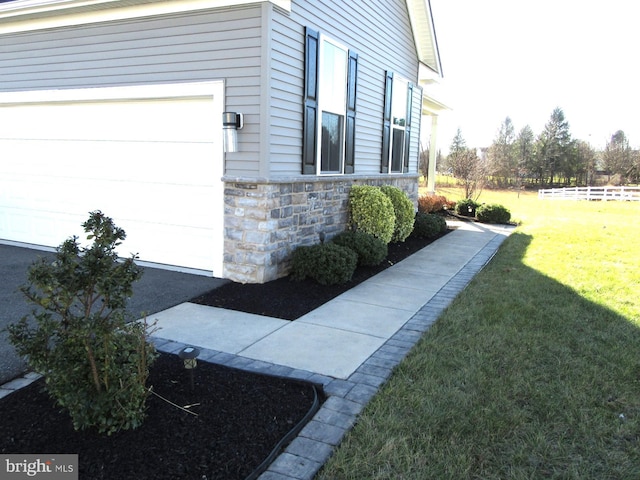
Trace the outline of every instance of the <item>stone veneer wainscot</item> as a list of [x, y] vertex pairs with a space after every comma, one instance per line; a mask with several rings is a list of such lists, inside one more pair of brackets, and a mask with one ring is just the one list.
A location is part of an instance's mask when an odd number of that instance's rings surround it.
[[285, 276], [289, 273], [289, 259], [296, 246], [319, 243], [322, 236], [327, 240], [348, 228], [348, 198], [351, 185], [393, 185], [404, 190], [416, 206], [418, 195], [418, 178], [414, 175], [379, 175], [375, 176], [355, 176], [299, 177], [282, 180], [273, 179], [269, 180], [225, 177], [224, 206], [224, 276], [234, 281], [244, 283], [262, 283]]

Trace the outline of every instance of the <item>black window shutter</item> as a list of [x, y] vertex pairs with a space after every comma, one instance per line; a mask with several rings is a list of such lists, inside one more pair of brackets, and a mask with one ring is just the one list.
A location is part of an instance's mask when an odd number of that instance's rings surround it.
[[407, 111], [406, 115], [405, 136], [404, 161], [403, 172], [405, 173], [409, 171], [410, 148], [411, 134], [411, 125], [413, 97], [413, 89], [414, 87], [412, 83], [408, 83], [407, 104]]
[[393, 72], [387, 71], [386, 74], [384, 98], [383, 125], [382, 151], [381, 168], [381, 173], [389, 173], [389, 158], [391, 134], [391, 116], [392, 98], [393, 76]]
[[316, 169], [317, 138], [318, 106], [317, 101], [318, 83], [319, 33], [309, 28], [306, 28], [305, 61], [305, 82], [303, 132], [303, 159], [302, 174], [316, 174]]
[[347, 94], [346, 117], [345, 152], [345, 162], [344, 173], [349, 174], [354, 173], [355, 169], [355, 129], [356, 107], [357, 73], [357, 67], [358, 55], [349, 50], [348, 72], [347, 79]]

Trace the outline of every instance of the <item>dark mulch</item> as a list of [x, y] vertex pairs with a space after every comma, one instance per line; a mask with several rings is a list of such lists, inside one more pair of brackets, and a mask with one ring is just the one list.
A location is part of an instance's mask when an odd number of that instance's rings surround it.
[[[245, 478], [257, 469], [295, 426], [306, 421], [306, 416], [314, 403], [316, 390], [309, 384], [260, 375], [200, 362], [195, 375], [195, 389], [191, 391], [189, 378], [177, 356], [162, 354], [152, 367], [148, 384], [153, 386], [154, 391], [181, 406], [192, 405], [189, 409], [199, 414], [196, 418], [151, 395], [148, 400], [148, 417], [139, 429], [106, 436], [89, 431], [75, 432], [68, 415], [59, 411], [45, 392], [41, 380], [0, 400], [0, 453], [62, 454], [67, 453], [79, 454], [80, 479], [160, 479], [229, 480]], [[285, 278], [259, 285], [229, 283], [192, 301], [199, 303], [284, 319], [293, 320], [412, 254], [434, 241], [411, 237], [402, 243], [389, 245], [388, 260], [378, 267], [358, 268], [351, 281], [345, 285], [323, 286], [311, 281], [295, 282]]]
[[43, 389], [44, 384], [41, 380], [0, 400], [0, 449], [1, 453], [59, 454], [70, 453], [79, 455], [79, 478], [83, 480], [96, 479], [166, 479], [221, 480], [244, 479], [266, 459], [279, 441], [303, 419], [314, 403], [314, 389], [310, 384], [250, 373], [200, 362], [195, 372], [194, 390], [191, 390], [190, 379], [177, 356], [162, 353], [152, 367], [149, 382], [155, 392], [181, 406], [194, 405], [188, 409], [199, 416], [188, 414], [153, 395], [147, 399], [148, 415], [142, 426], [136, 430], [119, 432], [108, 436], [89, 431], [75, 432], [68, 415], [58, 410]]
[[234, 310], [288, 320], [294, 320], [311, 311], [367, 279], [416, 252], [449, 232], [449, 229], [441, 235], [428, 239], [411, 236], [403, 242], [389, 244], [387, 259], [380, 265], [373, 267], [359, 267], [354, 274], [351, 281], [345, 284], [335, 285], [321, 285], [310, 279], [302, 281], [293, 281], [286, 277], [262, 284], [243, 284], [232, 282], [226, 284], [201, 296], [191, 299], [190, 302]]

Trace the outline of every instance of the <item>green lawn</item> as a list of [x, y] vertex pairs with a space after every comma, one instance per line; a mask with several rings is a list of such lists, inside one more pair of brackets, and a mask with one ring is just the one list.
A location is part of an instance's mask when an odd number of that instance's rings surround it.
[[[506, 205], [521, 224], [490, 263], [440, 317], [365, 410], [360, 420], [317, 478], [324, 479], [640, 479], [640, 275], [640, 203], [538, 200], [535, 193], [484, 192], [479, 201]], [[438, 189], [438, 193], [456, 200], [453, 189]]]

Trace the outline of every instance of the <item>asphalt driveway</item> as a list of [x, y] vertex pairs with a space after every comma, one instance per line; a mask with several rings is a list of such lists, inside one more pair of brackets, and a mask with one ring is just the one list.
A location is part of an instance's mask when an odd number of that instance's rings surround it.
[[[24, 361], [17, 355], [13, 347], [8, 341], [6, 326], [19, 320], [24, 316], [30, 314], [32, 308], [18, 288], [27, 282], [27, 269], [39, 257], [53, 257], [53, 253], [21, 247], [0, 244], [0, 267], [2, 274], [0, 278], [0, 385], [19, 375], [26, 369]], [[196, 296], [218, 287], [227, 282], [226, 280], [153, 268], [145, 267], [143, 276], [134, 286], [134, 292], [127, 310], [134, 318], [139, 318], [142, 312], [153, 314], [184, 302]]]

